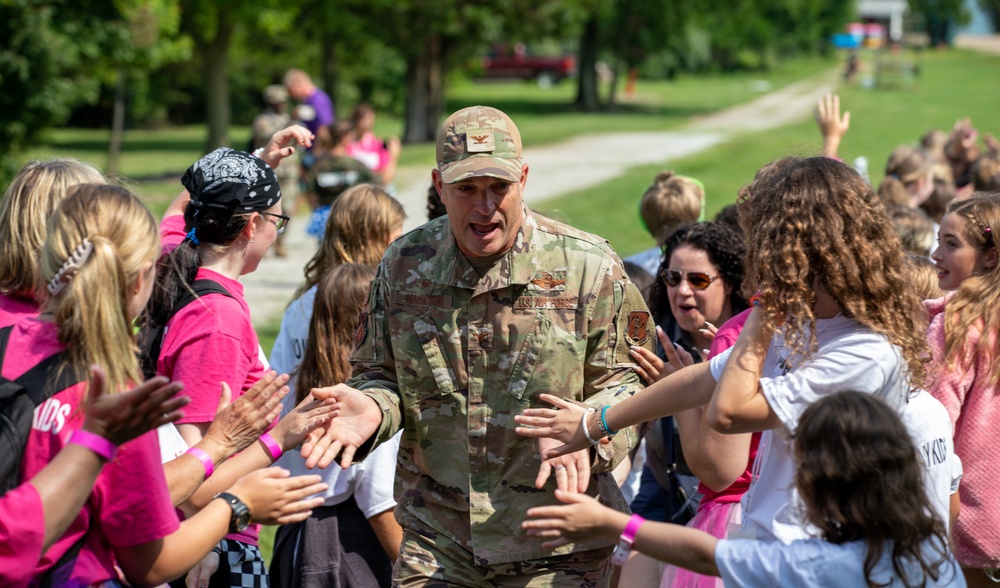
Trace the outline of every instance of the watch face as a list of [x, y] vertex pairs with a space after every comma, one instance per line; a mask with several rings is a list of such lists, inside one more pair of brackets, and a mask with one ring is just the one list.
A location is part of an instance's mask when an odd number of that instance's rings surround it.
[[248, 510], [247, 511], [244, 506], [244, 511], [235, 517], [234, 525], [237, 532], [241, 532], [245, 530], [249, 525], [251, 520], [251, 516]]

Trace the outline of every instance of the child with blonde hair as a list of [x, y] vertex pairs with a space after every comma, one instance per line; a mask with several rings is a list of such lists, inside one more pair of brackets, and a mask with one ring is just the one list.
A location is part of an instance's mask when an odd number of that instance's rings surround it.
[[0, 251], [4, 252], [0, 259], [0, 327], [12, 324], [20, 318], [37, 314], [39, 305], [44, 297], [44, 291], [36, 291], [38, 275], [38, 257], [45, 240], [48, 219], [73, 185], [84, 183], [104, 183], [104, 176], [95, 166], [73, 159], [61, 158], [45, 162], [29, 161], [18, 173], [8, 187], [0, 204]]
[[703, 184], [696, 179], [679, 175], [670, 169], [659, 173], [640, 199], [639, 210], [643, 225], [656, 241], [656, 246], [626, 259], [642, 268], [652, 277], [657, 275], [663, 245], [671, 234], [679, 227], [703, 220], [705, 191]]
[[885, 177], [878, 188], [879, 198], [887, 205], [899, 205], [915, 208], [924, 203], [930, 196], [934, 188], [934, 172], [931, 158], [926, 152], [906, 145], [902, 145], [893, 150], [887, 162], [885, 170]]
[[950, 292], [942, 298], [925, 302], [931, 318], [928, 334], [933, 358], [931, 394], [945, 406], [955, 427], [955, 451], [963, 461], [964, 475], [960, 490], [961, 509], [952, 534], [957, 558], [964, 570], [969, 586], [993, 586], [1000, 578], [1000, 504], [995, 498], [1000, 462], [993, 448], [996, 427], [1000, 414], [997, 392], [1000, 387], [1000, 364], [997, 360], [997, 343], [1000, 324], [1000, 194], [975, 193], [967, 200], [952, 202], [941, 224], [938, 246], [932, 256], [936, 264], [940, 289]]

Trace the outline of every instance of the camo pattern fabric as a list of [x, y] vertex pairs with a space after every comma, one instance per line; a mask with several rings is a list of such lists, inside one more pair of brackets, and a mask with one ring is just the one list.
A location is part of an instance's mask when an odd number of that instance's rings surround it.
[[[653, 349], [653, 322], [637, 288], [628, 280], [620, 261], [605, 240], [524, 210], [523, 222], [512, 248], [481, 276], [457, 247], [446, 217], [438, 218], [393, 242], [380, 266], [358, 326], [352, 358], [353, 378], [347, 383], [371, 396], [384, 412], [376, 443], [384, 442], [403, 429], [396, 482], [397, 519], [404, 528], [417, 522], [451, 538], [485, 564], [516, 562], [605, 547], [608, 541], [597, 538], [551, 551], [525, 535], [520, 526], [529, 507], [556, 503], [553, 478], [540, 490], [534, 484], [541, 462], [536, 441], [516, 434], [513, 416], [530, 407], [548, 407], [537, 395], [547, 393], [594, 406], [617, 403], [642, 389], [628, 350], [631, 344]], [[638, 430], [625, 429], [610, 444], [591, 450], [593, 473], [588, 492], [616, 510], [627, 512], [627, 507], [610, 472], [638, 441]]]
[[425, 527], [408, 527], [404, 533], [401, 550], [393, 568], [393, 588], [447, 588], [457, 586], [505, 586], [521, 588], [606, 588], [610, 585], [611, 567], [610, 558], [613, 548], [608, 547], [533, 560], [518, 561], [487, 566], [468, 556], [464, 549], [449, 538]]
[[444, 183], [452, 183], [478, 176], [489, 176], [518, 182], [522, 174], [522, 151], [520, 134], [515, 124], [502, 112], [492, 107], [474, 106], [455, 113], [443, 124], [437, 139], [436, 160]]

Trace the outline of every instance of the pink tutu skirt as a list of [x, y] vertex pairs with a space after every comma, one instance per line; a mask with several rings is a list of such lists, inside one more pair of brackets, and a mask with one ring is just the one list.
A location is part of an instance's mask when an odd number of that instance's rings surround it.
[[[704, 531], [720, 539], [726, 538], [730, 524], [740, 525], [742, 514], [740, 502], [725, 503], [713, 501], [702, 505], [687, 526]], [[682, 568], [667, 565], [664, 570], [661, 581], [660, 588], [724, 588], [722, 578], [702, 575]]]

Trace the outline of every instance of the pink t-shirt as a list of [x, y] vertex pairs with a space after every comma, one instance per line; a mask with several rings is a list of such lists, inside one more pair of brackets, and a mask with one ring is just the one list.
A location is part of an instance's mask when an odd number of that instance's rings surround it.
[[[715, 492], [704, 484], [699, 484], [699, 491], [703, 496], [699, 509], [712, 502], [723, 503], [732, 503], [739, 502], [744, 493], [748, 490], [752, 479], [751, 469], [757, 454], [761, 433], [757, 432], [752, 434], [747, 468], [742, 475], [738, 478], [727, 488], [719, 492]], [[752, 307], [727, 320], [718, 330], [712, 342], [707, 360], [712, 358], [733, 346], [748, 319], [752, 309]]]
[[43, 505], [35, 488], [31, 484], [25, 483], [5, 494], [0, 500], [0, 585], [15, 587], [26, 586], [35, 569], [35, 565], [41, 557], [44, 544], [44, 528]]
[[[237, 281], [205, 268], [199, 268], [195, 278], [213, 280], [226, 289], [233, 297], [220, 294], [209, 294], [189, 304], [177, 312], [166, 325], [160, 356], [157, 363], [157, 372], [184, 383], [186, 393], [192, 401], [184, 410], [184, 416], [178, 423], [208, 423], [214, 420], [221, 392], [220, 382], [226, 382], [232, 390], [234, 400], [243, 394], [263, 376], [266, 370], [260, 356], [258, 338], [251, 321], [249, 308], [243, 296], [243, 286]], [[161, 235], [164, 251], [170, 251], [183, 241], [185, 234], [183, 216], [177, 215], [165, 218], [161, 223]], [[228, 537], [252, 545], [257, 545], [259, 525], [253, 525], [243, 532]]]
[[[996, 361], [996, 353], [977, 353], [968, 359], [964, 369], [945, 369], [945, 310], [956, 293], [949, 293], [945, 297], [923, 302], [930, 316], [928, 339], [932, 353], [930, 392], [947, 410], [954, 426], [954, 451], [962, 460], [963, 474], [959, 489], [961, 508], [952, 532], [956, 559], [964, 566], [979, 568], [1000, 568], [1000, 502], [995, 495], [1000, 480], [1000, 462], [996, 450], [996, 431], [1000, 416], [1000, 404], [997, 400], [998, 387], [990, 383], [988, 376]], [[966, 344], [973, 349], [982, 335], [981, 325], [974, 325], [967, 334]], [[996, 350], [994, 325], [990, 338], [990, 349]]]
[[30, 316], [33, 317], [39, 315], [39, 307], [33, 302], [29, 301], [9, 295], [0, 294], [0, 329], [14, 324], [22, 319]]
[[389, 161], [389, 153], [383, 141], [370, 132], [368, 132], [359, 140], [348, 144], [346, 149], [349, 156], [362, 162], [370, 169], [375, 172], [380, 172], [385, 168]]
[[[180, 527], [171, 502], [163, 471], [156, 432], [152, 431], [119, 447], [115, 460], [104, 466], [83, 509], [62, 537], [48, 549], [34, 567], [34, 576], [45, 572], [86, 533], [86, 539], [75, 564], [67, 577], [54, 578], [54, 585], [79, 584], [85, 585], [115, 578], [113, 548], [142, 544], [167, 537]], [[29, 480], [45, 467], [66, 444], [72, 431], [82, 428], [84, 415], [80, 408], [86, 383], [80, 383], [55, 394], [35, 410], [33, 427], [28, 439], [22, 464], [22, 479]], [[11, 333], [9, 346], [19, 352], [5, 356], [2, 375], [13, 380], [47, 357], [61, 349], [55, 324], [28, 317], [17, 323]]]

